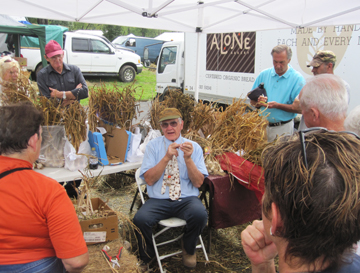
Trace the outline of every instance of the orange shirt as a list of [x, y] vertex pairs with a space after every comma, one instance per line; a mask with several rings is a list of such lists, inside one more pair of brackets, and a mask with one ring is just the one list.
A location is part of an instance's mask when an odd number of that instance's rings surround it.
[[[74, 207], [65, 190], [59, 183], [52, 179], [36, 172], [33, 170], [22, 170], [10, 174], [0, 179], [0, 264], [15, 264], [33, 262], [48, 257], [52, 257], [56, 256], [61, 259], [72, 258], [83, 254], [87, 252], [87, 247], [83, 237], [81, 229]], [[0, 173], [16, 168], [28, 167], [32, 168], [32, 165], [27, 161], [0, 156]]]

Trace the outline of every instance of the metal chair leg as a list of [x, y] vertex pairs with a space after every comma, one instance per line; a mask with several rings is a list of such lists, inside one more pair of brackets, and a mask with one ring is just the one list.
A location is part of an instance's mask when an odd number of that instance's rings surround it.
[[137, 189], [135, 195], [133, 199], [132, 204], [130, 208], [130, 212], [132, 212], [134, 204], [135, 204], [136, 199], [139, 192], [139, 189]]
[[160, 271], [160, 273], [164, 273], [161, 262], [158, 251], [154, 235], [152, 235], [152, 239], [153, 243], [156, 256]]
[[206, 261], [209, 261], [207, 253], [201, 236], [200, 234], [199, 237], [202, 249], [205, 257]]

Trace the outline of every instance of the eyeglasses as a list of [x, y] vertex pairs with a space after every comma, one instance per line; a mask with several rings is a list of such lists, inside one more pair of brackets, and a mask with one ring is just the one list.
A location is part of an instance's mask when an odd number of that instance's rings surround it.
[[[305, 135], [309, 134], [309, 133], [317, 131], [324, 132], [329, 132], [329, 130], [323, 127], [314, 127], [299, 131], [299, 138], [301, 143], [303, 158], [306, 169], [308, 169], [307, 155], [306, 152], [306, 143]], [[354, 136], [358, 139], [360, 140], [360, 138], [356, 133], [349, 131], [340, 131], [335, 133], [345, 133], [350, 134]], [[330, 132], [336, 132], [331, 130], [330, 130]]]
[[172, 121], [169, 123], [165, 122], [161, 122], [160, 124], [161, 128], [166, 129], [169, 125], [174, 128], [177, 127], [178, 123], [178, 121]]

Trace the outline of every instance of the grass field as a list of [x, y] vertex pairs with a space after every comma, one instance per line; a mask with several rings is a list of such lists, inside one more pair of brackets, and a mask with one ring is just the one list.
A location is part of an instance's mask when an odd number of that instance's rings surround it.
[[[107, 90], [112, 90], [115, 86], [121, 90], [126, 86], [134, 84], [134, 86], [136, 89], [136, 96], [135, 94], [136, 99], [144, 101], [149, 100], [154, 98], [156, 94], [155, 88], [156, 84], [156, 77], [155, 70], [151, 70], [144, 67], [142, 72], [136, 75], [134, 82], [130, 83], [126, 83], [122, 82], [116, 77], [102, 77], [90, 76], [84, 77], [87, 83], [89, 88], [89, 92], [96, 92], [97, 88], [102, 84], [106, 85]], [[81, 100], [81, 105], [88, 105], [88, 98]]]

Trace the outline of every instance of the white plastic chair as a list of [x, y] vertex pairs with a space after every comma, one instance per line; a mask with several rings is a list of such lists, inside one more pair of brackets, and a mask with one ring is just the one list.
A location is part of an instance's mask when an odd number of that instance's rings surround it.
[[[155, 234], [152, 234], [152, 238], [155, 252], [159, 267], [161, 273], [165, 272], [162, 267], [161, 260], [176, 255], [181, 254], [182, 250], [172, 253], [160, 256], [159, 257], [158, 246], [165, 245], [179, 240], [182, 238], [183, 234], [173, 239], [164, 242], [156, 243], [155, 238], [171, 228], [186, 226], [186, 221], [182, 219], [174, 217], [162, 220], [157, 223], [165, 227]], [[142, 185], [146, 185], [146, 182], [140, 178], [140, 168], [136, 170], [135, 176], [142, 203], [143, 205], [145, 202], [143, 195], [143, 192], [141, 188]], [[195, 247], [198, 248], [202, 248], [206, 261], [209, 261], [201, 235], [199, 235], [200, 244]]]

